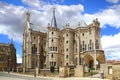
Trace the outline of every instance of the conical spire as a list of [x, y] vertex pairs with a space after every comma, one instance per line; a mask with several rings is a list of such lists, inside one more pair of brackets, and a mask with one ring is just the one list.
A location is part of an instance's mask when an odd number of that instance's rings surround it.
[[55, 8], [53, 8], [53, 15], [51, 23], [52, 28], [53, 27], [57, 27], [57, 25], [55, 15]]

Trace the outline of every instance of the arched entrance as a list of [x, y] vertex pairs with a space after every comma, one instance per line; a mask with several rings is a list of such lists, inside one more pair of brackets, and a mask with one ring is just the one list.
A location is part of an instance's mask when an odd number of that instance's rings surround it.
[[88, 68], [92, 68], [94, 64], [93, 65], [93, 60], [90, 60], [88, 63]]
[[94, 59], [90, 54], [89, 56], [88, 54], [84, 56], [84, 63], [83, 61], [85, 68], [85, 72], [89, 72], [90, 68], [93, 68], [94, 66]]
[[105, 55], [104, 54], [100, 54], [97, 58], [98, 64], [97, 65], [97, 69], [101, 68], [100, 67], [100, 64], [105, 63]]

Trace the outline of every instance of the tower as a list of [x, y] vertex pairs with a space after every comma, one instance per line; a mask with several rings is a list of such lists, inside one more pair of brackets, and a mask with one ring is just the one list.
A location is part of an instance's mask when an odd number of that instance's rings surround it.
[[24, 68], [31, 68], [31, 55], [29, 54], [32, 54], [31, 45], [32, 47], [31, 42], [31, 34], [32, 30], [30, 26], [30, 14], [28, 11], [26, 14], [26, 23], [23, 35], [23, 43], [22, 47], [23, 45], [22, 49], [23, 47], [22, 51], [23, 55], [21, 56], [23, 57], [22, 62], [24, 64], [22, 64]]
[[50, 67], [51, 66], [55, 66], [57, 69], [58, 65], [58, 61], [59, 49], [59, 29], [57, 28], [57, 24], [55, 16], [55, 8], [53, 8], [53, 15], [51, 23], [48, 27], [47, 38], [48, 36], [48, 53], [47, 51], [48, 55], [48, 62], [47, 65], [49, 69]]
[[63, 46], [64, 44], [64, 66], [67, 66], [75, 64], [74, 63], [74, 49], [73, 51], [74, 47], [73, 44], [74, 46], [74, 29], [72, 29], [71, 30], [70, 25], [71, 24], [67, 23], [64, 30], [63, 31], [63, 35], [64, 41]]
[[[79, 44], [80, 50], [80, 55], [79, 53], [80, 57], [79, 55], [80, 63], [81, 65], [85, 65], [85, 69], [87, 72], [90, 68], [94, 68], [96, 69], [100, 67], [100, 64], [105, 62], [105, 57], [104, 52], [101, 47], [100, 36], [100, 24], [97, 19], [96, 19], [92, 21], [94, 22], [89, 25], [86, 26], [88, 27], [82, 27], [82, 26], [76, 29], [79, 31], [80, 38], [79, 42], [80, 40], [80, 46]], [[96, 64], [97, 63], [99, 64]]]

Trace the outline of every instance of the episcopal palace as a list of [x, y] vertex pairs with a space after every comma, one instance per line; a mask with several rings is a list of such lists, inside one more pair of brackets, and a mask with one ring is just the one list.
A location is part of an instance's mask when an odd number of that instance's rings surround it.
[[22, 57], [22, 65], [24, 69], [34, 69], [35, 66], [40, 69], [44, 69], [44, 68], [48, 69], [52, 66], [54, 66], [56, 68], [66, 66], [68, 67], [72, 65], [75, 66], [79, 65], [83, 65], [85, 66], [85, 70], [87, 70], [92, 67], [93, 67], [96, 69], [98, 69], [99, 68], [101, 63], [105, 63], [105, 57], [104, 52], [102, 49], [100, 37], [100, 24], [97, 18], [92, 21], [91, 24], [82, 26], [79, 22], [74, 29], [72, 28], [71, 27], [70, 23], [65, 24], [64, 29], [59, 29], [59, 25], [57, 25], [57, 22], [55, 14], [55, 10], [53, 10], [53, 15], [51, 20], [51, 24], [48, 24], [47, 28], [47, 32], [43, 32], [34, 30], [31, 23], [30, 18], [30, 14], [28, 11], [26, 14], [26, 22], [23, 37]]

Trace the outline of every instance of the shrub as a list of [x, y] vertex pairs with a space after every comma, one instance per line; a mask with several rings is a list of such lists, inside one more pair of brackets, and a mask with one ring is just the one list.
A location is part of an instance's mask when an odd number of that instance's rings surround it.
[[54, 73], [55, 69], [54, 65], [53, 67], [52, 65], [50, 68], [51, 73]]

